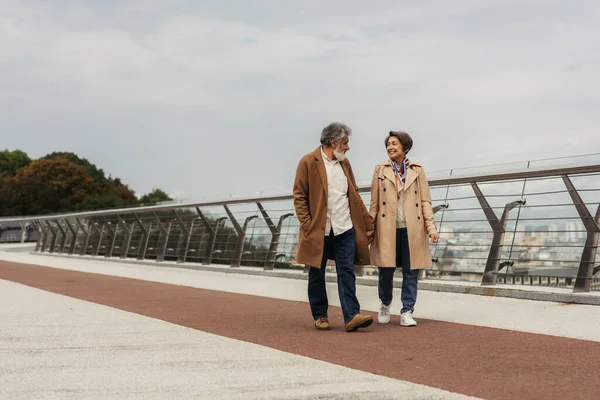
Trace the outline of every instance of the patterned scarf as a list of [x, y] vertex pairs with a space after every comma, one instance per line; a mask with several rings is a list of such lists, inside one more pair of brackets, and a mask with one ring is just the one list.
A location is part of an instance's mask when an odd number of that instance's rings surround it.
[[396, 180], [397, 191], [400, 192], [404, 186], [406, 179], [407, 170], [405, 161], [403, 160], [399, 168], [396, 162], [390, 159], [390, 163], [393, 169], [395, 174]]

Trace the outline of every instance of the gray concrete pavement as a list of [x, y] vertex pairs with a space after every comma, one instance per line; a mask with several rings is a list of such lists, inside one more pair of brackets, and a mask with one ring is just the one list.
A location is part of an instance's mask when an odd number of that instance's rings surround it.
[[231, 399], [463, 399], [467, 397], [424, 386], [379, 376], [255, 345], [202, 332], [146, 317], [0, 280], [0, 395], [0, 399], [62, 398], [66, 399], [133, 398], [147, 399], [184, 398]]

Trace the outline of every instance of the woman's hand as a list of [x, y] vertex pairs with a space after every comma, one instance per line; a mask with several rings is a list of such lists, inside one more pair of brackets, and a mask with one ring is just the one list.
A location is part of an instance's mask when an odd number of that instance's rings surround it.
[[439, 239], [439, 235], [438, 233], [434, 233], [429, 235], [430, 238], [432, 243], [438, 243]]

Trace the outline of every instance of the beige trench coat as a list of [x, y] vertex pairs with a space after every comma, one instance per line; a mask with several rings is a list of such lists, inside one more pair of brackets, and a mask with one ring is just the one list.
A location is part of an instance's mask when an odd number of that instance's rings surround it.
[[[297, 217], [300, 222], [299, 243], [296, 259], [298, 263], [320, 268], [324, 248], [325, 230], [327, 218], [328, 187], [326, 171], [320, 146], [314, 151], [304, 156], [300, 161], [297, 168], [293, 191], [294, 197], [294, 205]], [[370, 260], [367, 234], [372, 234], [373, 228], [370, 217], [363, 201], [358, 193], [358, 189], [350, 163], [347, 158], [340, 164], [348, 180], [348, 198], [352, 223], [356, 233], [356, 246], [355, 265], [371, 265]]]
[[[370, 247], [371, 259], [374, 266], [383, 267], [396, 267], [396, 226], [397, 204], [398, 197], [394, 172], [391, 164], [387, 161], [376, 165], [371, 184], [371, 198], [369, 214], [375, 226], [375, 235]], [[404, 207], [409, 242], [410, 260], [411, 269], [425, 269], [431, 267], [432, 263], [429, 245], [429, 235], [437, 232], [433, 215], [430, 190], [424, 170], [421, 166], [412, 162], [408, 169], [403, 193]]]

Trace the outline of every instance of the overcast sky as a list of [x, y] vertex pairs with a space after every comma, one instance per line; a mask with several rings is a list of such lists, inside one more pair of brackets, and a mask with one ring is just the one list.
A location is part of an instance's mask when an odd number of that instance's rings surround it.
[[321, 128], [331, 121], [340, 120], [354, 128], [349, 157], [359, 180], [370, 179], [375, 163], [386, 158], [383, 140], [390, 128], [411, 132], [416, 143], [410, 157], [429, 171], [600, 151], [600, 2], [593, 0], [423, 0], [419, 1], [305, 0], [161, 0], [0, 0], [0, 148], [22, 149], [35, 158], [53, 151], [74, 151], [132, 186], [139, 195], [159, 186], [177, 197], [188, 199], [291, 188], [298, 158], [317, 147]]

